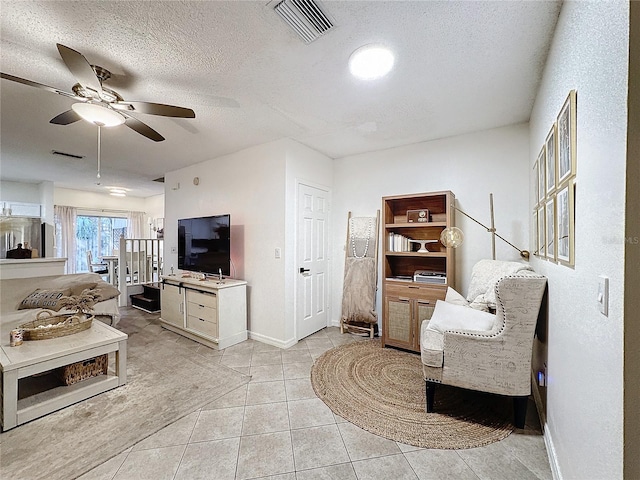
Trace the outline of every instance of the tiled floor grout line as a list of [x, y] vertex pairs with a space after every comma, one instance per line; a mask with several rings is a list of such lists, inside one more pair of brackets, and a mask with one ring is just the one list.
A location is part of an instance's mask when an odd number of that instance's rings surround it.
[[238, 472], [240, 464], [240, 454], [242, 446], [242, 432], [244, 428], [244, 421], [246, 413], [246, 404], [248, 393], [248, 387], [246, 393], [245, 391], [245, 396], [243, 404], [243, 411], [242, 424], [240, 430], [240, 437], [238, 441], [238, 449], [236, 459], [235, 471], [234, 478], [238, 478], [239, 472]]
[[111, 480], [115, 479], [115, 478], [122, 467], [125, 463], [132, 451], [132, 447], [131, 447], [127, 450], [129, 450], [124, 457], [123, 461], [121, 463], [117, 469], [115, 471], [112, 477], [111, 476]]

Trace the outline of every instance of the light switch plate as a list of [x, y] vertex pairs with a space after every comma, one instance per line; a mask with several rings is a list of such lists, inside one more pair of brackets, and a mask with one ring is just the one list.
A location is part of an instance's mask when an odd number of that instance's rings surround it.
[[599, 310], [603, 315], [608, 316], [608, 308], [609, 286], [609, 281], [608, 277], [604, 276], [599, 276], [598, 290], [597, 295], [597, 301], [599, 308]]
[[280, 259], [281, 257], [281, 248], [277, 247], [275, 249], [275, 257], [276, 259]]

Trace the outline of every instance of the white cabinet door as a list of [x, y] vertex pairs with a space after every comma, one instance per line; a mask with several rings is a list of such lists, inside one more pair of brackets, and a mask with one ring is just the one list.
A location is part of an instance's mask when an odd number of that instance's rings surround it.
[[168, 283], [163, 283], [161, 286], [161, 319], [178, 327], [183, 328], [184, 326], [184, 308], [182, 288]]

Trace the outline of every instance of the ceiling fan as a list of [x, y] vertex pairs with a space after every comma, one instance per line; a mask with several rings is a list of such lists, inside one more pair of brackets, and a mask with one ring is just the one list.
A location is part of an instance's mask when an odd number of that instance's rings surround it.
[[147, 125], [130, 114], [137, 113], [182, 118], [195, 118], [195, 112], [188, 108], [156, 103], [135, 101], [126, 101], [115, 91], [103, 86], [103, 82], [111, 77], [111, 72], [99, 66], [90, 64], [82, 54], [61, 44], [56, 44], [61, 57], [67, 67], [78, 81], [72, 88], [72, 93], [22, 78], [0, 72], [1, 78], [45, 90], [74, 99], [78, 102], [73, 104], [70, 110], [64, 112], [51, 119], [50, 123], [61, 125], [67, 125], [83, 119], [100, 126], [114, 126], [124, 124], [138, 133], [156, 142], [164, 141], [164, 137]]

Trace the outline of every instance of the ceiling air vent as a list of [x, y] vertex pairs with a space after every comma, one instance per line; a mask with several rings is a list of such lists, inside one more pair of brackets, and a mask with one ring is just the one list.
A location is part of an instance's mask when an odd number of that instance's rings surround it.
[[55, 155], [64, 156], [76, 159], [81, 159], [85, 157], [81, 155], [80, 155], [63, 152], [61, 151], [53, 150], [52, 149], [51, 154]]
[[305, 43], [310, 43], [318, 38], [334, 27], [334, 25], [327, 15], [322, 10], [319, 5], [312, 0], [283, 0], [276, 5], [274, 9], [290, 28], [292, 28]]

